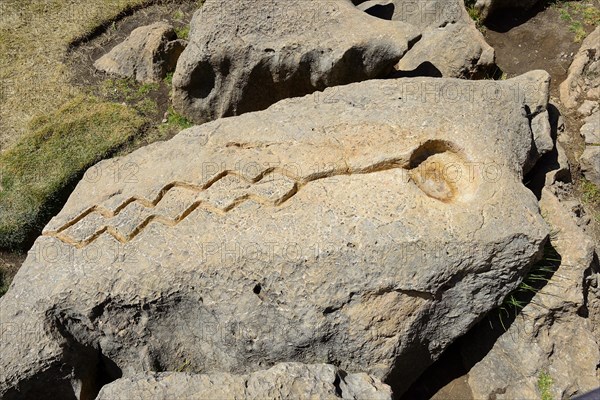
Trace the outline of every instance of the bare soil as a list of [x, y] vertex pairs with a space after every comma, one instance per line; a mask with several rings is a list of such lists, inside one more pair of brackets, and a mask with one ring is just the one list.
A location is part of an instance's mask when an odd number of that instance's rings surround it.
[[[74, 71], [72, 85], [82, 87], [96, 95], [102, 96], [98, 89], [102, 82], [112, 77], [95, 69], [93, 63], [130, 35], [133, 30], [139, 27], [162, 21], [170, 23], [176, 30], [188, 27], [194, 12], [199, 9], [193, 0], [171, 0], [170, 2], [151, 5], [124, 16], [110, 25], [103, 31], [85, 41], [73, 46], [67, 57], [66, 64]], [[170, 88], [165, 82], [161, 82], [158, 89], [149, 92], [148, 97], [157, 104], [157, 114], [149, 116], [155, 124], [160, 123], [170, 104], [169, 94]]]
[[[504, 13], [497, 18], [488, 22], [484, 34], [485, 39], [496, 51], [496, 63], [506, 75], [509, 78], [537, 69], [546, 70], [552, 77], [551, 96], [557, 96], [560, 83], [565, 80], [570, 65], [581, 44], [574, 41], [574, 33], [569, 30], [569, 24], [562, 20], [558, 9], [554, 7], [550, 7], [541, 10], [537, 9], [531, 14], [524, 16], [518, 17], [517, 11]], [[588, 27], [588, 33], [593, 29]]]

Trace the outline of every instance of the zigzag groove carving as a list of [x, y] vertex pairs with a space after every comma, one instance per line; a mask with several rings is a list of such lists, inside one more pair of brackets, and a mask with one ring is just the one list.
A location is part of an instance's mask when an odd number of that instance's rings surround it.
[[[366, 174], [399, 168], [406, 169], [411, 169], [408, 158], [400, 157], [373, 164], [363, 168], [355, 169], [348, 167], [317, 172], [306, 177], [300, 177], [287, 170], [277, 167], [267, 168], [254, 177], [250, 178], [237, 171], [231, 170], [224, 170], [201, 185], [185, 182], [172, 182], [164, 186], [153, 200], [148, 199], [135, 195], [127, 199], [112, 211], [100, 205], [95, 205], [87, 209], [55, 231], [45, 231], [43, 235], [55, 238], [65, 243], [80, 249], [90, 244], [106, 233], [121, 243], [126, 243], [132, 240], [144, 230], [150, 223], [154, 222], [169, 226], [176, 226], [198, 208], [220, 215], [224, 215], [247, 201], [252, 201], [261, 205], [275, 207], [284, 203], [294, 196], [302, 187], [311, 182], [322, 179], [338, 176], [358, 174]], [[89, 215], [95, 213], [106, 219], [117, 217], [129, 204], [137, 203], [148, 209], [155, 209], [171, 189], [179, 188], [189, 190], [197, 194], [207, 190], [226, 177], [234, 176], [250, 184], [260, 183], [267, 175], [278, 174], [289, 179], [293, 182], [291, 189], [275, 200], [270, 200], [258, 195], [248, 193], [237, 197], [226, 206], [221, 209], [201, 200], [196, 200], [179, 213], [174, 219], [162, 215], [152, 214], [146, 217], [141, 223], [136, 226], [130, 234], [125, 234], [113, 226], [105, 225], [83, 240], [76, 240], [64, 232], [68, 229], [76, 225]]]

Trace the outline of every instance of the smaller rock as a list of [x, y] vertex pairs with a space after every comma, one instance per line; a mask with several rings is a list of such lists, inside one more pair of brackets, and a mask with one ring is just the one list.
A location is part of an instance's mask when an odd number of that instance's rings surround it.
[[597, 99], [600, 95], [600, 79], [598, 79], [600, 71], [600, 27], [597, 27], [583, 42], [581, 47], [569, 68], [567, 79], [560, 84], [560, 97], [561, 101], [567, 108], [572, 109], [576, 108], [579, 102], [585, 98], [590, 99]]
[[600, 186], [600, 146], [587, 146], [582, 155], [580, 159], [581, 167], [583, 173], [586, 178], [593, 183], [598, 186]]
[[596, 111], [597, 111], [599, 107], [599, 103], [597, 101], [585, 100], [577, 111], [578, 111], [578, 113], [584, 116], [588, 116], [592, 114]]
[[142, 83], [161, 81], [168, 72], [174, 71], [179, 57], [185, 48], [188, 42], [178, 39], [173, 27], [165, 22], [158, 22], [151, 25], [136, 28], [125, 40], [95, 62], [94, 66], [97, 70], [116, 75], [133, 78]]
[[169, 372], [161, 373], [148, 372], [120, 379], [103, 387], [97, 398], [98, 400], [177, 399], [305, 399], [311, 398], [334, 399], [339, 398], [344, 399], [387, 400], [393, 398], [390, 387], [364, 373], [347, 374], [333, 366], [324, 364], [314, 365], [307, 365], [299, 363], [281, 363], [267, 370], [259, 371], [246, 375], [234, 375], [226, 373], [197, 374]]
[[564, 182], [562, 183], [571, 182], [571, 178], [572, 179], [569, 162], [564, 148], [560, 142], [556, 142], [556, 161], [557, 165], [556, 169], [551, 171], [546, 174], [545, 185], [548, 186], [552, 185], [558, 182]]
[[584, 137], [586, 145], [593, 144], [600, 144], [600, 112], [598, 109], [596, 112], [584, 120], [585, 123], [580, 130], [580, 134]]
[[[402, 73], [411, 73], [442, 77], [473, 78], [482, 78], [490, 76], [497, 70], [495, 62], [495, 51], [485, 40], [483, 36], [467, 13], [462, 0], [429, 0], [421, 4], [412, 0], [393, 0], [393, 20], [407, 22], [421, 29], [422, 37], [396, 65], [396, 69]], [[362, 3], [359, 7], [369, 3], [377, 3], [375, 1]]]

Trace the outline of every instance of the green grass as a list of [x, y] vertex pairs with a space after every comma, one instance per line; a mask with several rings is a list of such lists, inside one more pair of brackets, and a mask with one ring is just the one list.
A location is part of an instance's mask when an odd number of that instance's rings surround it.
[[109, 78], [102, 82], [100, 86], [100, 95], [105, 98], [115, 101], [124, 101], [128, 103], [134, 103], [144, 99], [152, 92], [159, 90], [160, 86], [158, 83], [150, 83], [140, 84], [130, 78]]
[[574, 2], [557, 1], [552, 4], [559, 11], [560, 19], [569, 24], [569, 29], [574, 35], [574, 42], [581, 42], [586, 36], [586, 26], [593, 28], [596, 26], [600, 25], [600, 10], [597, 5], [590, 1]]
[[172, 84], [173, 77], [174, 73], [173, 72], [169, 72], [164, 79], [165, 84], [170, 87]]
[[594, 204], [592, 205], [600, 206], [600, 188], [599, 188], [591, 182], [585, 179], [582, 179], [581, 184], [582, 191], [583, 195], [583, 201], [589, 204]]
[[189, 25], [185, 25], [187, 26], [177, 27], [176, 26], [175, 31], [179, 39], [183, 39], [187, 40], [189, 37], [190, 28]]
[[179, 9], [175, 11], [172, 16], [173, 16], [173, 19], [180, 21], [182, 21], [185, 16], [185, 14]]
[[540, 400], [553, 400], [553, 397], [551, 393], [551, 389], [553, 384], [553, 381], [550, 375], [546, 372], [541, 372], [538, 378], [537, 385], [538, 390], [540, 394]]
[[585, 38], [587, 34], [582, 23], [578, 21], [575, 21], [570, 24], [569, 30], [574, 33], [574, 38], [575, 42], [580, 42]]
[[1, 297], [6, 293], [8, 289], [10, 284], [10, 280], [6, 276], [5, 278], [5, 273], [1, 268], [0, 271], [0, 297]]
[[77, 179], [85, 169], [104, 158], [129, 141], [140, 131], [147, 121], [133, 110], [125, 106], [107, 102], [88, 96], [79, 96], [52, 114], [34, 119], [30, 125], [30, 131], [19, 140], [16, 145], [0, 155], [0, 248], [16, 248], [24, 244], [33, 230], [40, 229], [39, 225], [55, 203], [60, 193]]
[[157, 103], [149, 97], [160, 90], [160, 84], [156, 83], [149, 83], [141, 84], [130, 78], [109, 78], [101, 83], [97, 92], [98, 96], [108, 101], [122, 103], [123, 102], [132, 107], [142, 115], [148, 117], [155, 115], [158, 111]]
[[522, 310], [549, 280], [560, 264], [560, 256], [548, 241], [544, 248], [544, 253], [542, 259], [532, 266], [517, 288], [506, 296], [503, 302], [498, 309], [497, 318], [506, 332], [507, 329], [505, 319], [515, 318]]
[[583, 202], [587, 205], [590, 206], [593, 218], [600, 224], [600, 188], [591, 182], [585, 179], [581, 179], [579, 185]]
[[162, 123], [158, 126], [157, 133], [157, 138], [167, 138], [172, 136], [184, 129], [191, 128], [194, 124], [186, 118], [180, 114], [175, 111], [171, 105], [167, 112], [166, 121]]
[[483, 27], [479, 10], [475, 7], [476, 0], [466, 0], [464, 1], [465, 7], [470, 18], [475, 22], [478, 29], [482, 29]]

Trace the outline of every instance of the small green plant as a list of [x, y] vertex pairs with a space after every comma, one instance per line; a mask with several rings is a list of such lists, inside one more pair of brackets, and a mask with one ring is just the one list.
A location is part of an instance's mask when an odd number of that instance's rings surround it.
[[102, 82], [99, 89], [99, 95], [109, 101], [121, 103], [125, 102], [139, 112], [142, 116], [149, 116], [157, 113], [157, 106], [156, 101], [150, 98], [151, 94], [160, 90], [160, 83], [148, 83], [140, 84], [132, 79], [126, 78], [111, 78]]
[[588, 204], [600, 206], [600, 189], [593, 183], [586, 179], [581, 179], [581, 187], [583, 196], [583, 201]]
[[185, 16], [183, 12], [179, 9], [173, 13], [173, 19], [178, 20], [182, 20]]
[[506, 296], [503, 302], [498, 309], [497, 317], [503, 329], [507, 330], [505, 319], [515, 318], [522, 310], [550, 279], [560, 264], [561, 260], [560, 256], [548, 241], [544, 248], [544, 253], [541, 260], [534, 264], [524, 278], [519, 286], [513, 291]]
[[184, 361], [176, 370], [176, 372], [185, 372], [190, 365], [192, 363], [186, 359], [184, 359]]
[[600, 224], [600, 188], [593, 183], [585, 179], [582, 179], [579, 185], [583, 202], [591, 208], [594, 219]]
[[551, 390], [553, 383], [551, 376], [547, 372], [543, 371], [539, 374], [537, 383], [537, 387], [540, 394], [540, 400], [554, 400], [552, 395]]
[[187, 40], [189, 36], [190, 29], [189, 25], [187, 25], [180, 27], [176, 27], [175, 30], [176, 33], [178, 38]]
[[180, 130], [189, 128], [189, 127], [193, 126], [193, 123], [183, 116], [177, 112], [170, 106], [167, 112], [167, 116], [166, 121], [163, 125], [179, 128]]
[[164, 83], [168, 86], [170, 86], [172, 85], [173, 77], [173, 72], [169, 72], [164, 79]]
[[5, 277], [5, 273], [1, 268], [0, 271], [0, 297], [1, 297], [7, 292], [9, 285], [8, 279]]
[[147, 95], [153, 91], [159, 90], [160, 86], [158, 83], [145, 83], [138, 87], [137, 93], [138, 97], [142, 97]]
[[475, 21], [476, 25], [479, 29], [483, 28], [483, 24], [482, 24], [480, 12], [475, 6], [476, 0], [465, 0], [465, 7], [470, 18], [474, 21]]
[[172, 136], [176, 134], [182, 130], [193, 126], [193, 123], [183, 116], [176, 112], [171, 105], [168, 109], [165, 119], [162, 124], [158, 125], [158, 132], [157, 138], [163, 140]]
[[570, 22], [573, 20], [573, 19], [568, 10], [563, 8], [564, 9], [560, 9], [559, 12], [560, 17], [563, 21]]
[[575, 34], [574, 41], [578, 43], [582, 41], [586, 36], [586, 32], [581, 22], [577, 21], [575, 21], [570, 25], [569, 30]]

